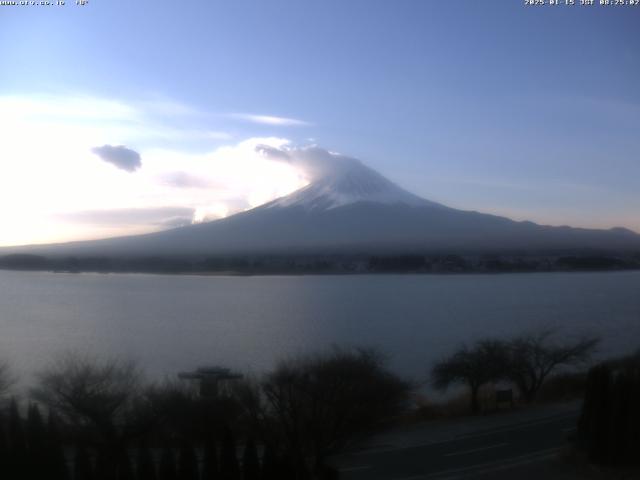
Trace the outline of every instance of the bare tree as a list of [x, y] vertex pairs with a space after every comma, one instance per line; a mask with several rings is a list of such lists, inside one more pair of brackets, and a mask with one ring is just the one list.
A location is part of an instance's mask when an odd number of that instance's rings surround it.
[[387, 369], [382, 356], [374, 350], [345, 350], [335, 349], [328, 354], [303, 357], [283, 362], [269, 375], [263, 385], [268, 413], [273, 416], [283, 435], [289, 451], [297, 469], [304, 468], [306, 458], [313, 458], [316, 468], [321, 467], [327, 455], [340, 451], [354, 437], [375, 427], [387, 418], [396, 414], [404, 407], [411, 387]]
[[273, 416], [267, 410], [267, 405], [263, 391], [264, 382], [258, 377], [249, 375], [245, 375], [243, 379], [233, 383], [231, 394], [233, 399], [236, 401], [239, 408], [238, 423], [245, 429], [253, 435], [268, 444], [273, 444], [277, 442], [278, 427], [275, 424]]
[[451, 356], [435, 364], [431, 371], [432, 383], [437, 389], [444, 390], [455, 383], [466, 384], [470, 389], [470, 406], [472, 413], [478, 413], [480, 409], [478, 397], [480, 387], [490, 382], [499, 380], [504, 377], [504, 366], [507, 359], [508, 350], [504, 342], [497, 340], [480, 340], [471, 347], [463, 346]]
[[573, 340], [558, 341], [555, 330], [545, 329], [540, 331], [523, 335], [515, 338], [509, 342], [509, 360], [505, 363], [507, 376], [515, 385], [518, 389], [522, 399], [527, 403], [534, 401], [538, 392], [546, 379], [553, 371], [562, 366], [578, 365], [589, 359], [600, 341], [598, 337], [589, 336]]
[[118, 360], [103, 360], [76, 354], [65, 354], [54, 365], [39, 374], [37, 387], [32, 390], [33, 397], [48, 406], [69, 422], [81, 426], [89, 427], [99, 434], [106, 445], [113, 445], [122, 442], [122, 436], [134, 403], [140, 396], [141, 388], [141, 373], [133, 362]]
[[212, 408], [211, 403], [217, 403], [201, 397], [198, 393], [198, 389], [180, 380], [166, 379], [164, 381], [150, 386], [146, 389], [142, 398], [137, 402], [134, 411], [138, 420], [147, 419], [148, 424], [159, 428], [158, 432], [165, 436], [171, 436], [176, 433], [181, 438], [203, 439], [207, 433], [220, 426], [214, 425], [210, 418]]

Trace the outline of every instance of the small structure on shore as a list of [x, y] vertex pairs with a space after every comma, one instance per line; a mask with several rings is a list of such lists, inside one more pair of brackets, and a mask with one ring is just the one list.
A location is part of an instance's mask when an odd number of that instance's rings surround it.
[[202, 366], [191, 372], [180, 372], [178, 375], [179, 379], [195, 381], [199, 383], [199, 392], [202, 397], [209, 398], [218, 398], [221, 388], [223, 388], [224, 384], [230, 380], [235, 380], [243, 378], [242, 374], [233, 372], [228, 368], [217, 366]]

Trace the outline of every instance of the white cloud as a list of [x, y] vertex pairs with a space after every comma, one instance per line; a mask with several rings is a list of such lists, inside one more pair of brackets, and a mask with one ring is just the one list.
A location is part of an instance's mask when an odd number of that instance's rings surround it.
[[123, 226], [153, 224], [159, 225], [179, 219], [191, 221], [194, 213], [193, 209], [178, 207], [154, 207], [152, 208], [126, 208], [107, 210], [82, 210], [59, 215], [61, 219], [77, 222], [87, 225], [112, 225]]
[[213, 182], [211, 181], [184, 171], [177, 171], [173, 172], [169, 172], [159, 176], [159, 181], [168, 186], [180, 188], [195, 188], [202, 189], [223, 188], [224, 186], [220, 183]]
[[254, 123], [275, 126], [310, 126], [311, 124], [302, 120], [292, 118], [275, 116], [253, 114], [235, 113], [230, 115], [230, 117]]
[[286, 144], [279, 147], [275, 147], [271, 145], [256, 145], [256, 151], [262, 155], [274, 161], [281, 162], [290, 166], [296, 169], [309, 181], [314, 181], [324, 177], [337, 174], [344, 170], [349, 168], [355, 163], [360, 163], [359, 160], [326, 150], [317, 146], [295, 147]]
[[57, 122], [68, 122], [72, 120], [92, 121], [97, 120], [101, 122], [126, 119], [134, 121], [141, 119], [141, 112], [134, 107], [119, 101], [99, 98], [85, 95], [67, 96], [41, 95], [16, 95], [0, 97], [0, 109], [3, 113], [3, 116], [19, 120], [27, 120], [42, 122], [48, 120], [53, 120]]
[[[182, 213], [164, 216], [140, 215], [125, 224], [115, 216], [101, 214], [99, 221], [87, 222], [86, 212], [114, 212], [127, 210], [131, 212], [156, 212], [163, 208], [176, 208], [191, 212], [191, 221], [202, 221], [232, 214], [289, 193], [306, 184], [302, 173], [290, 165], [268, 158], [256, 151], [257, 144], [279, 149], [290, 143], [284, 138], [253, 138], [216, 147], [212, 146], [204, 153], [194, 153], [189, 147], [192, 139], [213, 134], [205, 126], [181, 128], [182, 123], [194, 124], [181, 118], [172, 123], [165, 123], [142, 105], [94, 97], [0, 96], [0, 130], [4, 134], [0, 146], [0, 217], [4, 221], [0, 233], [0, 245], [53, 242], [147, 232], [181, 224], [189, 217]], [[101, 145], [132, 145], [144, 160], [144, 167], [138, 169], [134, 175], [97, 160], [91, 149]], [[167, 134], [186, 141], [168, 146], [163, 141]]]

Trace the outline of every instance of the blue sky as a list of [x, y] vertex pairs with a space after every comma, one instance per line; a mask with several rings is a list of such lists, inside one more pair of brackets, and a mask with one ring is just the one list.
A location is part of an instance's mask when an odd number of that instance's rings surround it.
[[[0, 236], [0, 244], [88, 238], [152, 228], [152, 222], [86, 225], [87, 211], [180, 208], [227, 214], [300, 186], [281, 166], [260, 180], [237, 178], [253, 174], [241, 158], [257, 142], [314, 144], [358, 158], [417, 194], [456, 207], [485, 211], [545, 223], [605, 227], [621, 225], [640, 231], [640, 27], [640, 7], [524, 6], [524, 1], [332, 0], [305, 2], [298, 0], [195, 0], [188, 2], [90, 0], [86, 6], [0, 6], [0, 121], [7, 136], [15, 129], [10, 147], [0, 147], [6, 182], [14, 186], [0, 200], [12, 204], [0, 213], [14, 222], [13, 235]], [[100, 161], [91, 147], [120, 144], [142, 155], [142, 168], [126, 172]], [[177, 173], [207, 177], [201, 188], [159, 190], [158, 180]], [[56, 191], [33, 179], [42, 167], [42, 175], [63, 185], [68, 197], [56, 204]], [[104, 180], [111, 187], [87, 203], [79, 199], [96, 194], [87, 185]], [[35, 214], [47, 225], [46, 231], [26, 227]], [[234, 193], [227, 193], [214, 192], [224, 182], [232, 182]], [[271, 190], [262, 184], [266, 178], [278, 184]], [[254, 195], [254, 201], [239, 202], [237, 197]], [[76, 150], [70, 147], [79, 124]]]

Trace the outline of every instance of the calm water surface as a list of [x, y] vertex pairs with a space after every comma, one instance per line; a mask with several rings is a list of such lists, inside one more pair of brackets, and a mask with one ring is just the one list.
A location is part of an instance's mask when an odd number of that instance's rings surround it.
[[55, 355], [70, 349], [136, 358], [151, 376], [161, 376], [203, 364], [223, 364], [237, 369], [257, 371], [269, 368], [281, 357], [333, 345], [375, 345], [390, 355], [393, 368], [417, 379], [423, 378], [431, 363], [461, 343], [487, 335], [506, 336], [539, 326], [558, 326], [567, 334], [588, 332], [604, 335], [603, 354], [628, 352], [640, 347], [640, 272], [483, 275], [396, 275], [235, 277], [173, 276], [126, 274], [76, 274], [0, 271], [0, 357], [8, 360], [23, 378], [46, 365]]

